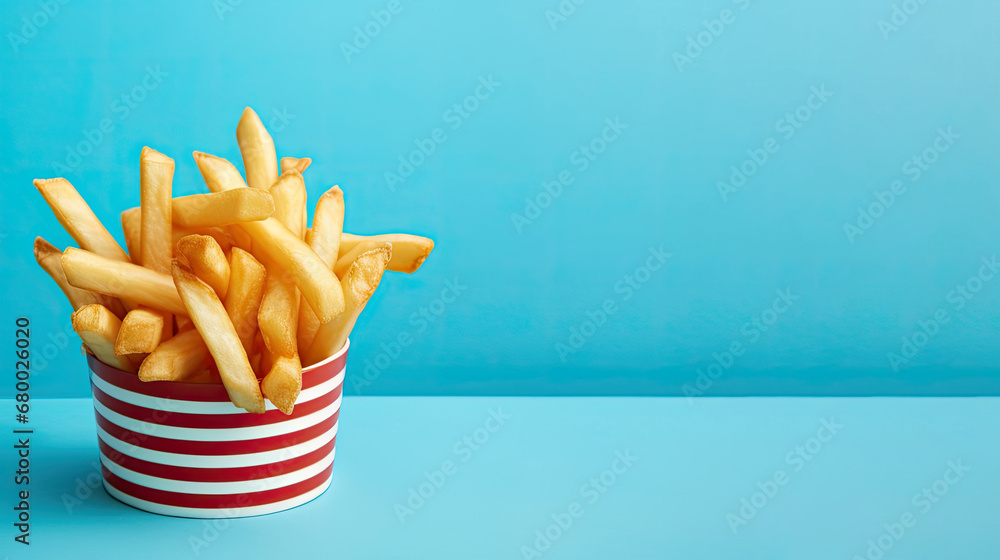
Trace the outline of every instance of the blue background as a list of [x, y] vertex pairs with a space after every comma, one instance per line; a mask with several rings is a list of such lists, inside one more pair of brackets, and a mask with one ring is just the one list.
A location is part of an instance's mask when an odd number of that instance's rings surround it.
[[[30, 242], [39, 234], [61, 247], [71, 243], [33, 187], [32, 178], [65, 175], [120, 240], [119, 211], [138, 204], [138, 156], [147, 144], [177, 159], [176, 195], [205, 190], [189, 153], [197, 149], [240, 161], [234, 133], [243, 106], [252, 105], [270, 127], [280, 155], [313, 157], [306, 175], [312, 201], [334, 183], [346, 190], [348, 232], [410, 232], [433, 237], [438, 247], [418, 274], [388, 275], [352, 335], [351, 368], [356, 380], [370, 360], [370, 383], [347, 389], [361, 394], [679, 394], [736, 341], [746, 350], [703, 391], [705, 395], [997, 394], [1000, 282], [990, 281], [960, 310], [948, 294], [979, 272], [981, 259], [1000, 253], [1000, 191], [996, 184], [1000, 98], [1000, 4], [984, 1], [927, 2], [894, 32], [879, 31], [893, 15], [893, 2], [855, 0], [832, 3], [587, 1], [554, 28], [545, 16], [558, 2], [409, 3], [359, 52], [347, 58], [342, 47], [389, 2], [244, 2], [225, 12], [208, 0], [161, 3], [72, 1], [45, 18], [37, 1], [4, 2], [0, 16], [0, 153], [4, 331], [13, 334], [15, 316], [31, 317], [36, 351], [34, 397], [86, 396], [90, 393], [77, 339], [65, 337], [71, 308], [33, 260]], [[940, 309], [950, 319], [910, 362], [893, 369], [888, 356]], [[404, 182], [390, 189], [384, 176], [437, 127], [448, 136]], [[723, 200], [717, 186], [771, 137], [780, 147], [743, 187]], [[908, 189], [853, 243], [843, 229], [897, 179]], [[565, 169], [575, 180], [520, 233], [511, 218]], [[560, 356], [557, 347], [610, 297], [619, 308], [577, 351]], [[660, 246], [673, 256], [626, 302], [615, 286]], [[616, 117], [629, 127], [583, 172], [570, 158]], [[960, 138], [915, 182], [902, 167], [949, 127]], [[501, 85], [455, 130], [445, 114], [490, 76]], [[754, 342], [743, 327], [771, 306], [780, 288], [800, 297]], [[833, 93], [789, 139], [779, 129], [781, 119], [807, 102], [814, 86]], [[733, 19], [688, 65], [674, 59], [725, 8]], [[456, 278], [466, 289], [423, 329], [410, 320]], [[115, 127], [68, 173], [56, 168], [106, 118]], [[126, 115], [119, 99], [141, 85], [150, 67], [167, 73]], [[416, 342], [389, 357], [381, 347], [407, 332]], [[34, 34], [21, 18], [42, 24]]]

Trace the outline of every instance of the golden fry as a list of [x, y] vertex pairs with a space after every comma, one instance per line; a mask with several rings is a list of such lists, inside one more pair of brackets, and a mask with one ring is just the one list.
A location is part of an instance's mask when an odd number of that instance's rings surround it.
[[280, 161], [280, 167], [282, 173], [293, 170], [298, 171], [300, 174], [305, 172], [312, 162], [311, 158], [282, 157]]
[[264, 295], [258, 315], [258, 324], [267, 348], [274, 354], [279, 356], [290, 357], [298, 353], [297, 335], [299, 296], [294, 285], [284, 280], [280, 274], [268, 274]]
[[265, 411], [264, 401], [257, 380], [238, 335], [223, 305], [211, 287], [199, 279], [188, 269], [175, 260], [173, 264], [173, 277], [182, 300], [215, 361], [224, 384], [232, 402], [237, 406], [254, 413], [261, 413]]
[[135, 354], [148, 354], [157, 348], [165, 337], [169, 337], [166, 327], [166, 320], [167, 314], [151, 309], [143, 307], [138, 307], [128, 313], [122, 322], [116, 341], [114, 351], [117, 356], [125, 356]]
[[181, 381], [194, 382], [194, 378], [208, 371], [211, 365], [211, 355], [208, 348], [199, 332], [195, 328], [180, 333], [162, 344], [146, 357], [138, 371], [140, 381]]
[[280, 410], [287, 415], [291, 414], [302, 387], [302, 367], [298, 354], [291, 357], [278, 356], [274, 361], [268, 373], [261, 383], [261, 387], [264, 395], [269, 400]]
[[[277, 267], [290, 273], [307, 301], [321, 321], [330, 321], [344, 310], [343, 291], [339, 281], [327, 265], [307, 245], [280, 222], [272, 217], [260, 222], [251, 222], [238, 225], [253, 238], [254, 249], [262, 251]], [[246, 187], [236, 169], [224, 159], [197, 152], [194, 156], [210, 190], [218, 192]]]
[[[141, 265], [158, 272], [169, 274], [171, 260], [173, 255], [172, 232], [172, 183], [175, 166], [174, 160], [146, 146], [142, 150], [140, 159], [141, 235]], [[168, 314], [151, 315], [140, 314], [130, 322], [127, 317], [123, 324], [126, 334], [126, 339], [123, 345], [146, 346], [153, 344], [152, 349], [161, 341], [160, 336], [143, 341], [133, 338], [141, 334], [150, 335], [150, 325], [160, 319], [160, 331], [173, 332], [173, 317]], [[134, 329], [145, 328], [142, 334]], [[128, 352], [117, 352], [120, 355]]]
[[86, 290], [80, 289], [70, 285], [63, 270], [61, 260], [63, 252], [40, 237], [37, 237], [34, 244], [34, 254], [39, 265], [49, 274], [66, 296], [75, 311], [88, 305], [97, 304], [103, 305], [119, 317], [124, 317], [124, 310], [117, 299]]
[[264, 190], [248, 189], [241, 189], [217, 193], [191, 195], [174, 199], [172, 219], [175, 225], [191, 228], [200, 227], [227, 226], [240, 223], [265, 220], [275, 212], [275, 203], [270, 193]]
[[297, 237], [304, 238], [305, 234], [307, 219], [306, 205], [307, 201], [307, 195], [302, 175], [297, 171], [284, 172], [270, 188], [270, 193], [274, 199], [275, 208], [274, 217], [283, 224]]
[[388, 242], [393, 245], [392, 258], [387, 269], [392, 271], [412, 273], [418, 270], [434, 248], [433, 240], [423, 237], [407, 234], [386, 234], [366, 236], [344, 233], [341, 237], [340, 252], [341, 256], [352, 250], [358, 243], [365, 241], [379, 241]]
[[191, 235], [181, 239], [176, 246], [178, 254], [186, 259], [188, 265], [200, 279], [204, 281], [215, 290], [220, 299], [225, 300], [229, 288], [231, 271], [229, 263], [224, 252], [213, 237], [201, 235]]
[[239, 122], [236, 133], [238, 142], [243, 159], [246, 176], [246, 183], [252, 188], [266, 190], [278, 179], [278, 164], [273, 140], [256, 113], [248, 106], [244, 112]]
[[311, 365], [322, 361], [333, 355], [343, 347], [358, 317], [379, 284], [387, 265], [391, 259], [392, 248], [380, 246], [360, 255], [345, 275], [343, 285], [345, 293], [345, 311], [335, 319], [321, 326], [309, 351], [303, 358], [303, 365]]
[[[207, 235], [213, 237], [227, 254], [234, 246], [240, 246], [249, 238], [246, 233], [237, 228], [221, 227], [205, 227], [187, 228], [174, 224], [172, 238], [172, 246], [175, 246], [178, 241], [184, 237], [191, 235]], [[122, 212], [121, 216], [123, 229], [130, 254], [138, 257], [141, 253], [141, 238], [140, 234], [141, 214], [141, 209], [137, 207]]]
[[253, 355], [254, 338], [258, 331], [258, 315], [264, 292], [267, 275], [265, 268], [250, 253], [238, 248], [234, 248], [230, 260], [230, 282], [227, 296], [225, 300], [225, 306], [244, 348], [248, 355]]
[[379, 241], [365, 240], [354, 246], [351, 250], [340, 257], [334, 266], [334, 271], [338, 278], [344, 278], [348, 271], [361, 255], [376, 249], [388, 250], [391, 254], [395, 247], [390, 243]]
[[117, 369], [133, 373], [137, 371], [135, 364], [128, 358], [115, 355], [114, 349], [116, 340], [121, 326], [121, 321], [108, 309], [98, 304], [85, 306], [73, 313], [72, 318], [73, 328], [80, 336], [84, 343], [100, 361]]
[[77, 191], [65, 178], [46, 179], [34, 179], [34, 184], [50, 206], [61, 224], [82, 248], [109, 259], [122, 262], [131, 262], [128, 256], [103, 225]]
[[307, 237], [309, 245], [332, 270], [339, 257], [345, 213], [343, 192], [339, 187], [335, 186], [321, 196], [317, 204], [313, 221], [313, 227]]
[[141, 305], [176, 314], [187, 315], [187, 312], [169, 275], [157, 272], [137, 265], [110, 260], [87, 251], [70, 247], [64, 253], [61, 260], [63, 269], [70, 284], [75, 287], [134, 301]]

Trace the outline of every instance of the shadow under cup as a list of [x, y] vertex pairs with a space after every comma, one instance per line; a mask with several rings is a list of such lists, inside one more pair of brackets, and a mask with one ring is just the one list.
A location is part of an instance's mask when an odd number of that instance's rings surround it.
[[303, 389], [291, 415], [285, 415], [268, 402], [265, 414], [252, 414], [232, 404], [223, 385], [140, 381], [136, 375], [115, 369], [88, 355], [104, 486], [109, 495], [128, 505], [156, 514], [195, 518], [234, 518], [274, 513], [302, 505], [321, 495], [330, 486], [349, 341], [336, 355], [303, 371]]

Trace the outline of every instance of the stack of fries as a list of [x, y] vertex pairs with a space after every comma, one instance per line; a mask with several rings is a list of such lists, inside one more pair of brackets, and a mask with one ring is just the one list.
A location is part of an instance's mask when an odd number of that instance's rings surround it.
[[342, 189], [334, 186], [317, 201], [312, 229], [307, 227], [307, 196], [303, 175], [312, 159], [285, 157], [278, 162], [273, 140], [253, 109], [246, 108], [236, 130], [247, 180], [228, 160], [196, 151], [193, 156], [211, 193], [172, 198], [174, 160], [146, 146], [140, 156], [141, 207], [122, 212], [122, 225], [128, 251], [122, 249], [73, 186], [63, 178], [33, 181], [61, 224], [81, 247], [61, 251], [40, 237], [33, 244], [38, 264], [54, 279], [74, 307], [73, 326], [92, 355], [111, 367], [137, 374], [144, 381], [222, 382], [234, 404], [250, 412], [264, 413], [265, 397], [286, 414], [291, 414], [302, 387], [302, 369], [327, 359], [343, 348], [356, 320], [380, 282], [384, 271], [416, 272], [434, 247], [432, 239], [404, 234], [365, 236], [343, 233], [344, 202]]

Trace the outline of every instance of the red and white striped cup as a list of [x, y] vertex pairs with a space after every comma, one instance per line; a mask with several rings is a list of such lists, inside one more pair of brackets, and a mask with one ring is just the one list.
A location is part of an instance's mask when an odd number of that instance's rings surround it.
[[111, 368], [88, 354], [104, 484], [108, 493], [123, 503], [156, 514], [195, 518], [230, 518], [269, 514], [300, 506], [323, 494], [331, 482], [348, 344], [334, 356], [303, 371], [303, 389], [291, 415], [285, 415], [268, 402], [265, 414], [252, 414], [232, 405], [223, 385], [164, 382], [141, 382], [136, 375]]

